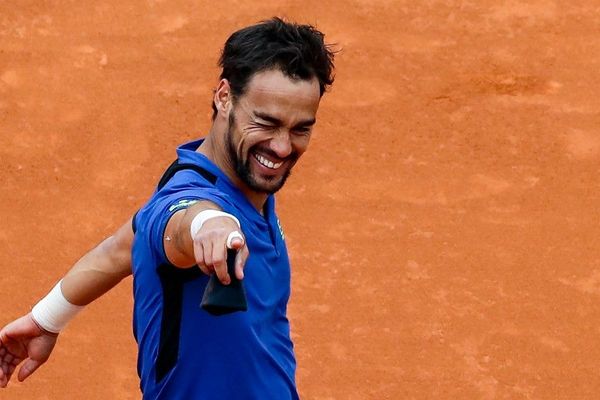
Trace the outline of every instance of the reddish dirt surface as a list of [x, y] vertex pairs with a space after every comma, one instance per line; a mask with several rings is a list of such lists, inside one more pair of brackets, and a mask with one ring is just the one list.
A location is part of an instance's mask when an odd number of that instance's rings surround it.
[[[209, 125], [211, 91], [217, 80], [216, 62], [222, 42], [233, 30], [276, 14], [316, 25], [341, 47], [334, 90], [324, 97], [312, 146], [278, 200], [293, 265], [293, 295], [289, 310], [299, 363], [297, 379], [303, 399], [597, 399], [600, 393], [598, 362], [600, 358], [600, 228], [597, 223], [600, 210], [600, 56], [598, 2], [518, 1], [352, 1], [348, 2], [122, 1], [87, 7], [88, 2], [0, 2], [0, 158], [2, 193], [0, 197], [1, 325], [27, 312], [80, 255], [122, 224], [148, 197], [162, 171], [174, 157], [175, 145], [205, 133]], [[64, 332], [50, 361], [25, 384], [13, 383], [0, 393], [1, 399], [140, 399], [136, 371], [136, 350], [131, 331], [131, 279], [92, 305]]]

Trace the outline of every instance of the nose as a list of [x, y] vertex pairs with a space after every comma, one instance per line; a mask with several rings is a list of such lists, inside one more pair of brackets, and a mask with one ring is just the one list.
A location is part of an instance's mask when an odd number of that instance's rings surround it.
[[289, 156], [292, 152], [292, 145], [289, 132], [281, 128], [274, 137], [270, 141], [270, 148], [279, 158], [283, 159]]

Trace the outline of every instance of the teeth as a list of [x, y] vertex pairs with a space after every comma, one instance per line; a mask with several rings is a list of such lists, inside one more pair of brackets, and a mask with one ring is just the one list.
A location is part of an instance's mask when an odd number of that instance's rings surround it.
[[283, 163], [284, 162], [274, 163], [272, 161], [268, 160], [264, 157], [258, 154], [255, 154], [255, 157], [260, 163], [268, 168], [272, 169], [276, 169], [280, 167]]

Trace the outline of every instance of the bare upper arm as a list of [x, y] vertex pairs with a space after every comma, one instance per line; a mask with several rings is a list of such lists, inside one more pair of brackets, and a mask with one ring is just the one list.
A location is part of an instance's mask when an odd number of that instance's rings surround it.
[[191, 223], [194, 217], [203, 210], [210, 209], [221, 210], [218, 206], [212, 202], [208, 201], [201, 201], [188, 208], [178, 211], [172, 215], [167, 224], [163, 240], [165, 254], [170, 263], [181, 268], [189, 268], [195, 264], [193, 241], [190, 232]]
[[66, 299], [73, 304], [80, 305], [86, 305], [102, 295], [116, 285], [124, 278], [132, 274], [131, 263], [131, 248], [134, 236], [131, 224], [131, 218], [112, 235], [107, 238], [77, 261], [63, 278], [61, 288]]
[[132, 218], [131, 218], [117, 230], [113, 236], [113, 240], [112, 244], [113, 248], [111, 253], [116, 266], [118, 266], [121, 273], [125, 276], [131, 275], [131, 253], [134, 236], [132, 225]]
[[109, 258], [110, 262], [100, 264], [111, 273], [122, 278], [131, 275], [131, 253], [134, 235], [132, 227], [132, 217], [127, 222], [122, 225], [114, 234], [103, 241], [97, 248], [98, 255]]

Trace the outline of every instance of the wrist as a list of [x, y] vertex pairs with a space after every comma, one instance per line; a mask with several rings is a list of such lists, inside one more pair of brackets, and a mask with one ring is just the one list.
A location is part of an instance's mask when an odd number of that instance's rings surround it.
[[192, 240], [200, 230], [206, 221], [213, 218], [220, 217], [226, 217], [234, 220], [239, 229], [241, 226], [239, 220], [234, 216], [228, 213], [218, 210], [211, 209], [207, 209], [202, 211], [195, 216], [192, 220], [190, 227], [190, 232]]
[[42, 334], [52, 336], [58, 336], [59, 334], [60, 333], [51, 332], [43, 328], [36, 320], [33, 316], [32, 313], [29, 313], [28, 316], [31, 320], [41, 332]]
[[72, 319], [85, 307], [71, 304], [64, 296], [61, 289], [61, 279], [49, 293], [32, 308], [31, 315], [35, 323], [44, 331], [53, 334], [58, 334], [68, 323]]

